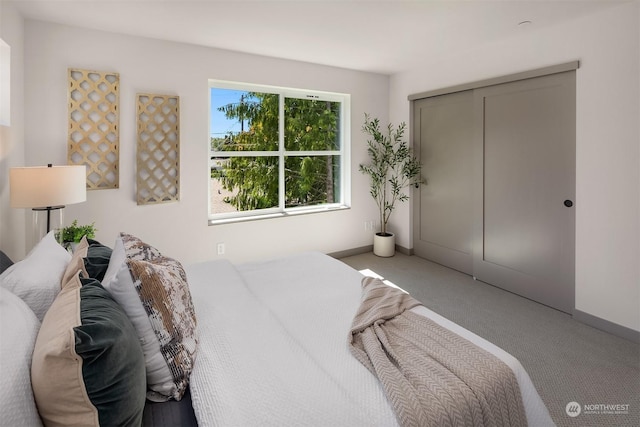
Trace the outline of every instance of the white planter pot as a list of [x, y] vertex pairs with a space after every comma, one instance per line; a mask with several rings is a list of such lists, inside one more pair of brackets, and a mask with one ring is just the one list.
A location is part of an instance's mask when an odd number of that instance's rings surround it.
[[395, 236], [389, 232], [384, 236], [377, 232], [374, 236], [374, 240], [373, 251], [375, 255], [382, 257], [389, 257], [394, 256], [395, 252]]

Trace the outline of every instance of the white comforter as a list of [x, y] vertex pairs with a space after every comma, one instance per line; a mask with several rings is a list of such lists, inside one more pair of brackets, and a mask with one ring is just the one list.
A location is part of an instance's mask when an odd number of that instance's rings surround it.
[[[350, 325], [360, 302], [362, 274], [342, 263], [321, 253], [307, 253], [265, 262], [244, 264], [236, 267], [224, 259], [190, 266], [187, 273], [198, 319], [200, 341], [196, 363], [191, 378], [191, 391], [194, 409], [200, 426], [396, 426], [397, 422], [381, 388], [372, 374], [350, 354], [347, 342]], [[520, 386], [530, 426], [554, 425], [548, 412], [525, 371], [516, 359], [490, 343], [423, 307], [414, 309], [498, 356], [513, 369]]]

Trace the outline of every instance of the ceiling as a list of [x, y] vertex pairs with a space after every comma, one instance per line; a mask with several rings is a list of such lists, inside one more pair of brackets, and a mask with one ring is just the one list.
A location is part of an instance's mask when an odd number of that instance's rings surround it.
[[391, 74], [416, 67], [425, 58], [473, 48], [500, 39], [521, 35], [523, 31], [535, 31], [540, 28], [557, 25], [572, 19], [629, 1], [599, 0], [466, 0], [449, 0], [445, 1], [423, 0], [408, 1], [400, 0], [180, 0], [0, 0], [13, 2], [25, 18], [107, 31], [186, 43], [378, 73]]

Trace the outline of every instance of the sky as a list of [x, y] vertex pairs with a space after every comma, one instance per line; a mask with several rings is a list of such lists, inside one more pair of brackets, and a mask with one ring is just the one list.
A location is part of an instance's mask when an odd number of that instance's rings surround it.
[[210, 88], [211, 93], [210, 100], [211, 104], [210, 109], [210, 124], [211, 122], [210, 133], [210, 137], [222, 137], [229, 132], [240, 132], [240, 123], [236, 120], [227, 119], [223, 113], [217, 110], [218, 107], [232, 103], [238, 103], [242, 94], [246, 94], [246, 91], [228, 89]]

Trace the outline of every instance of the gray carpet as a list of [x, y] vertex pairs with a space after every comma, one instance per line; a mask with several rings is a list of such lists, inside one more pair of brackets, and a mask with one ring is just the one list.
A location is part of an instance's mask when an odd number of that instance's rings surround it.
[[[557, 426], [640, 426], [640, 346], [634, 343], [575, 321], [569, 315], [479, 281], [474, 281], [470, 276], [414, 256], [408, 256], [398, 253], [392, 258], [382, 258], [368, 253], [340, 259], [358, 270], [369, 268], [409, 292], [427, 307], [497, 345], [516, 357], [526, 369]], [[569, 417], [565, 410], [569, 402], [580, 403], [582, 413], [576, 417]], [[602, 405], [618, 405], [615, 409], [624, 413], [615, 414]]]

